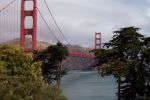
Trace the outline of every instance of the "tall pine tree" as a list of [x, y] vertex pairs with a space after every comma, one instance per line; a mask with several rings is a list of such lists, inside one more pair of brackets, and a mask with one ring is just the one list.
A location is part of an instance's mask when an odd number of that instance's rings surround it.
[[[146, 68], [145, 63], [147, 64], [149, 61], [148, 47], [149, 45], [148, 38], [144, 40], [144, 36], [139, 33], [139, 28], [133, 27], [126, 27], [124, 28], [119, 29], [121, 30], [114, 31], [114, 34], [112, 40], [111, 40], [107, 43], [105, 43], [105, 46], [109, 49], [103, 50], [103, 51], [104, 52], [105, 51], [105, 53], [100, 53], [102, 50], [96, 50], [94, 51], [97, 56], [102, 59], [104, 58], [106, 60], [102, 63], [106, 63], [100, 67], [100, 71], [99, 72], [103, 75], [114, 75], [114, 76], [117, 80], [118, 86], [118, 90], [117, 94], [118, 100], [141, 100], [145, 98], [145, 95], [147, 95], [147, 88], [149, 80], [147, 77], [148, 75], [149, 77], [149, 72]], [[147, 62], [144, 61], [146, 60]], [[146, 51], [147, 49], [147, 53]]]

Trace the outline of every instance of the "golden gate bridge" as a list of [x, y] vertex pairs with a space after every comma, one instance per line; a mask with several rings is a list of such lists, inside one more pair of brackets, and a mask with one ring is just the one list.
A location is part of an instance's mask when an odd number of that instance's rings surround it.
[[[14, 38], [19, 38], [20, 40], [20, 46], [25, 50], [33, 51], [42, 49], [41, 45], [40, 43], [37, 47], [37, 41], [47, 42], [51, 44], [51, 45], [57, 43], [58, 41], [71, 45], [70, 43], [61, 29], [58, 24], [52, 13], [46, 0], [0, 0], [0, 43], [2, 43], [6, 41], [16, 39]], [[70, 51], [69, 54], [69, 56], [77, 57], [90, 58], [94, 58], [94, 56], [92, 54], [88, 53], [83, 53], [75, 51]], [[95, 48], [101, 48], [101, 34], [99, 33], [95, 33]], [[32, 43], [32, 47], [31, 48], [27, 48], [25, 45], [26, 41], [27, 43], [27, 38], [31, 38], [32, 40], [31, 45]], [[99, 37], [96, 36], [99, 35]]]

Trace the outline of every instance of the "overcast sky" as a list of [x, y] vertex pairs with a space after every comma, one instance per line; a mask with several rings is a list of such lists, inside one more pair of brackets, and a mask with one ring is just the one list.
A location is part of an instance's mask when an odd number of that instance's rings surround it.
[[112, 35], [113, 35], [112, 32], [119, 29], [119, 28], [129, 26], [136, 26], [142, 28], [142, 33], [149, 36], [150, 30], [150, 0], [47, 0], [48, 4], [52, 11], [59, 25], [63, 31], [70, 42], [74, 44], [80, 44], [83, 46], [89, 47], [93, 47], [94, 45], [94, 33], [97, 32], [101, 32], [102, 34], [102, 42], [106, 42], [111, 39]]
[[[57, 22], [61, 29], [64, 33], [68, 40], [71, 44], [78, 44], [85, 47], [94, 47], [94, 38], [95, 32], [101, 32], [102, 34], [102, 42], [108, 42], [111, 38], [113, 34], [113, 31], [117, 30], [120, 28], [130, 26], [135, 26], [141, 28], [141, 33], [147, 36], [150, 36], [150, 0], [46, 0]], [[0, 32], [2, 33], [4, 29], [4, 31], [8, 31], [9, 30], [3, 28], [5, 22], [4, 17], [6, 20], [6, 17], [10, 16], [10, 15], [3, 17], [1, 13], [0, 18], [1, 23]], [[42, 5], [43, 0], [38, 0], [39, 5], [38, 3], [39, 8], [45, 8]], [[8, 28], [12, 27], [11, 22], [7, 20], [8, 21], [6, 25]], [[9, 31], [5, 34], [1, 35], [0, 40], [5, 39], [1, 36], [5, 35], [8, 38]], [[11, 11], [11, 16], [13, 19], [13, 11]], [[8, 10], [12, 10], [13, 6], [7, 9]], [[19, 37], [19, 31], [15, 32]], [[46, 18], [46, 13], [44, 14], [44, 11], [41, 11], [45, 16]], [[1, 5], [0, 6], [5, 5], [1, 3]], [[19, 5], [16, 2], [15, 5]], [[20, 15], [20, 12], [16, 14]], [[17, 12], [21, 11], [19, 10], [19, 8]], [[50, 17], [48, 16], [47, 16], [48, 19]], [[17, 21], [12, 21], [13, 22], [17, 23], [15, 22]], [[4, 1], [6, 0], [3, 0], [0, 2]], [[19, 21], [18, 19], [18, 23], [20, 23]], [[42, 26], [45, 28], [47, 27]], [[15, 17], [15, 12], [14, 15]]]

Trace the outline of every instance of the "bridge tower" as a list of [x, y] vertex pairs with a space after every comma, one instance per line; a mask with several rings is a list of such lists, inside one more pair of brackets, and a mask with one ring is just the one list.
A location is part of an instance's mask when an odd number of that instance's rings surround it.
[[[36, 39], [37, 25], [37, 0], [21, 0], [21, 18], [20, 33], [20, 38], [21, 36], [20, 41], [20, 43], [21, 47], [25, 50], [29, 49], [30, 48], [26, 48], [25, 45], [25, 39], [27, 35], [31, 35], [32, 39], [32, 49], [30, 50], [36, 50]], [[30, 16], [32, 17], [32, 26], [33, 24], [32, 28], [27, 28], [25, 27], [27, 23], [25, 23], [26, 16], [27, 17]], [[33, 2], [33, 9], [31, 10], [26, 10], [25, 7], [25, 2]]]
[[96, 31], [95, 36], [95, 49], [101, 49], [101, 33], [97, 33]]

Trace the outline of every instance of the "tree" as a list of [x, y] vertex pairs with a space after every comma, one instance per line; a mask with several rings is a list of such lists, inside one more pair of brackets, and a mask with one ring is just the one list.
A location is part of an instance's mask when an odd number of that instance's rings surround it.
[[42, 63], [40, 62], [33, 62], [32, 55], [33, 54], [24, 54], [24, 51], [20, 48], [8, 45], [3, 45], [5, 46], [0, 46], [0, 99], [3, 100], [66, 100], [66, 99], [62, 94], [61, 90], [57, 87], [53, 87], [43, 84], [41, 68]]
[[150, 37], [146, 37], [144, 40], [143, 44], [144, 44], [143, 50], [144, 52], [143, 51], [144, 61], [144, 65], [147, 67], [145, 67], [148, 74], [146, 76], [146, 96], [147, 100], [149, 100], [150, 98]]
[[46, 82], [47, 83], [51, 84], [51, 83], [55, 84], [56, 82], [59, 86], [60, 85], [61, 71], [61, 64], [63, 60], [67, 57], [68, 53], [68, 51], [66, 47], [61, 44], [63, 43], [58, 42], [57, 45], [51, 45], [44, 50], [40, 52], [36, 55], [35, 60], [41, 60], [43, 62], [42, 66], [42, 70], [44, 78], [44, 79]]
[[[101, 57], [106, 58], [105, 63], [107, 63], [102, 65], [100, 73], [105, 75], [112, 74], [113, 74], [116, 79], [117, 77], [118, 89], [118, 100], [140, 100], [145, 97], [146, 93], [146, 88], [145, 83], [149, 80], [146, 80], [146, 76], [149, 74], [146, 70], [144, 65], [143, 62], [145, 60], [143, 55], [144, 53], [143, 48], [144, 40], [144, 36], [139, 33], [139, 28], [131, 27], [130, 27], [121, 28], [121, 29], [117, 31], [114, 31], [114, 35], [112, 39], [108, 43], [104, 43], [107, 48], [111, 48], [112, 49], [105, 50], [105, 52], [103, 56]], [[145, 52], [145, 55], [150, 55]], [[146, 38], [145, 42], [147, 40]]]

